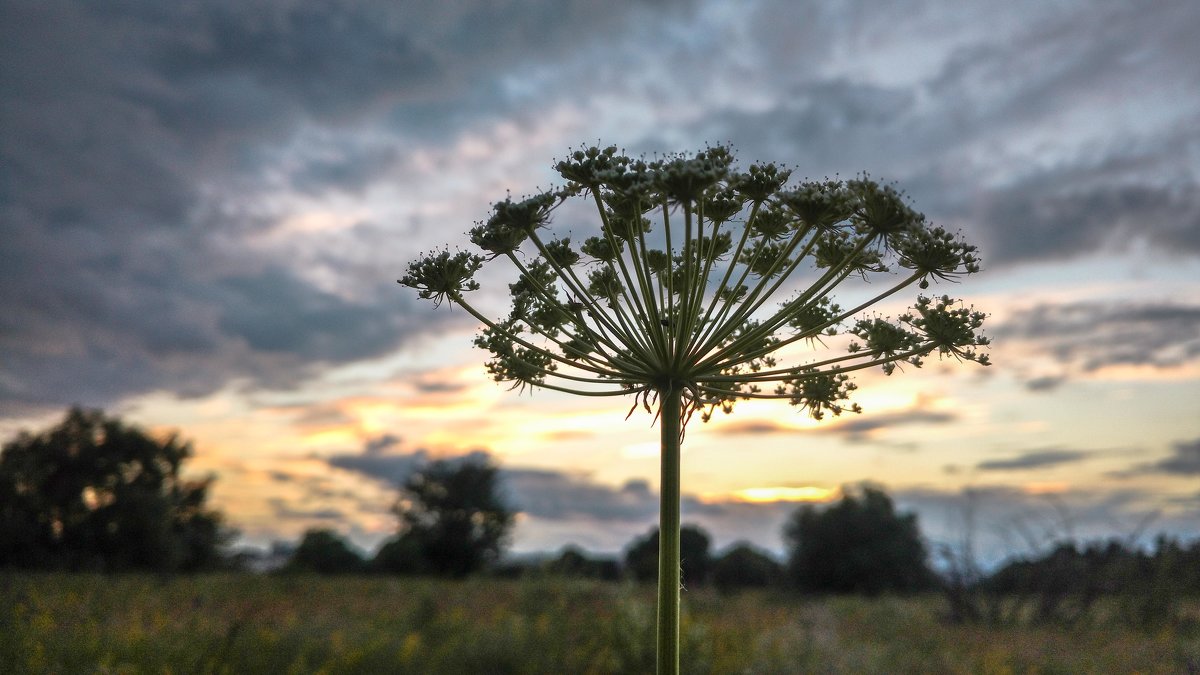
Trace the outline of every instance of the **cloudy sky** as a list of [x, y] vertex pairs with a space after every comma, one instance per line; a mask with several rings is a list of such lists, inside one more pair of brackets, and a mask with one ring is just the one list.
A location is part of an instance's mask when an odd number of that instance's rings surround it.
[[99, 407], [154, 429], [176, 429], [196, 443], [192, 470], [220, 476], [214, 497], [249, 543], [295, 536], [309, 526], [333, 526], [369, 550], [393, 529], [391, 484], [427, 459], [485, 451], [504, 467], [507, 488], [522, 511], [513, 547], [519, 551], [549, 550], [571, 543], [613, 552], [654, 523], [657, 495], [656, 428], [621, 402], [510, 392], [490, 382], [470, 341], [478, 326], [462, 311], [436, 310], [394, 281], [419, 251], [466, 242], [464, 232], [500, 199], [554, 184], [551, 163], [582, 143], [615, 143], [633, 154], [678, 151], [729, 142], [741, 161], [779, 161], [810, 177], [870, 175], [899, 184], [930, 219], [980, 245], [985, 270], [950, 291], [989, 313], [993, 368], [935, 362], [920, 371], [859, 377], [862, 415], [815, 422], [785, 405], [745, 404], [732, 415], [689, 430], [684, 455], [685, 520], [703, 524], [721, 546], [742, 537], [779, 551], [781, 524], [798, 503], [864, 480], [882, 483], [941, 542], [973, 529], [1013, 546], [1032, 546], [1050, 536], [1131, 536], [1144, 531], [1200, 536], [1200, 68], [1200, 4], [1178, 1], [853, 2], [568, 0], [383, 2], [263, 0], [123, 1], [1, 0], [0, 25], [0, 437], [51, 424], [72, 404]]

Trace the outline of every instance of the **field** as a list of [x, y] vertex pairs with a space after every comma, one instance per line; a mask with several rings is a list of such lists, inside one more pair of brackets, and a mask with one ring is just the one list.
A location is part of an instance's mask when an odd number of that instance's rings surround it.
[[[653, 673], [654, 618], [653, 589], [620, 584], [562, 580], [506, 581], [478, 579], [459, 582], [382, 578], [266, 577], [230, 574], [192, 577], [23, 575], [0, 575], [0, 672], [10, 673]], [[726, 596], [706, 589], [684, 592], [684, 673], [1188, 673], [1189, 663], [1200, 662], [1200, 632], [1178, 628], [1135, 630], [1095, 621], [1070, 628], [949, 626], [940, 620], [941, 598], [799, 598], [764, 592]]]

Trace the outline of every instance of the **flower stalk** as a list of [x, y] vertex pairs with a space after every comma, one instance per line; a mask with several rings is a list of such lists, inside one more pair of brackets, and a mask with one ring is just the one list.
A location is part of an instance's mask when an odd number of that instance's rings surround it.
[[[739, 170], [729, 149], [721, 146], [649, 161], [625, 156], [614, 148], [581, 148], [555, 165], [565, 186], [517, 200], [497, 201], [490, 216], [468, 232], [476, 252], [440, 250], [411, 263], [399, 282], [434, 302], [461, 306], [483, 325], [474, 343], [491, 354], [485, 367], [497, 382], [587, 396], [633, 396], [634, 404], [656, 414], [661, 434], [658, 672], [679, 672], [679, 600], [680, 450], [685, 426], [697, 410], [705, 422], [719, 409], [729, 414], [737, 400], [784, 400], [816, 418], [861, 410], [848, 400], [856, 387], [848, 374], [876, 366], [890, 376], [902, 362], [919, 368], [931, 353], [988, 365], [982, 314], [947, 296], [917, 296], [911, 308], [895, 317], [864, 316], [864, 312], [916, 284], [921, 288], [979, 271], [976, 249], [909, 208], [902, 194], [865, 176], [853, 180], [790, 183], [790, 171], [770, 163]], [[499, 259], [510, 263], [509, 314], [496, 318], [468, 300], [483, 266]], [[600, 232], [577, 243], [552, 228], [551, 214], [568, 199], [584, 196], [597, 209]], [[854, 279], [883, 287], [847, 311], [835, 302], [832, 293]], [[841, 352], [825, 359], [809, 356], [818, 344]]]
[[657, 660], [659, 673], [679, 673], [679, 644], [681, 569], [680, 553], [681, 489], [681, 431], [680, 414], [682, 391], [669, 386], [665, 391], [660, 392], [661, 473], [660, 482], [660, 534], [657, 631]]

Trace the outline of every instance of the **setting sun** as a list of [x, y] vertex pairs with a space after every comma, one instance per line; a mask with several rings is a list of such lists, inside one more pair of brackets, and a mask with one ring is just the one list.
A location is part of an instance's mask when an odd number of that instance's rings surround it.
[[837, 496], [839, 490], [812, 486], [788, 487], [776, 486], [774, 487], [753, 487], [735, 491], [731, 496], [740, 501], [755, 503], [776, 502], [828, 502]]

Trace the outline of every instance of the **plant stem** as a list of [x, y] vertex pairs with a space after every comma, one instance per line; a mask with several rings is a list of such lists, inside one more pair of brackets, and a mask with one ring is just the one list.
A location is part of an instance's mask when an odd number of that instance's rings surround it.
[[677, 384], [673, 383], [660, 393], [659, 419], [661, 432], [661, 455], [658, 603], [657, 636], [657, 675], [679, 675], [679, 640], [681, 575], [680, 560], [680, 453], [681, 391]]

